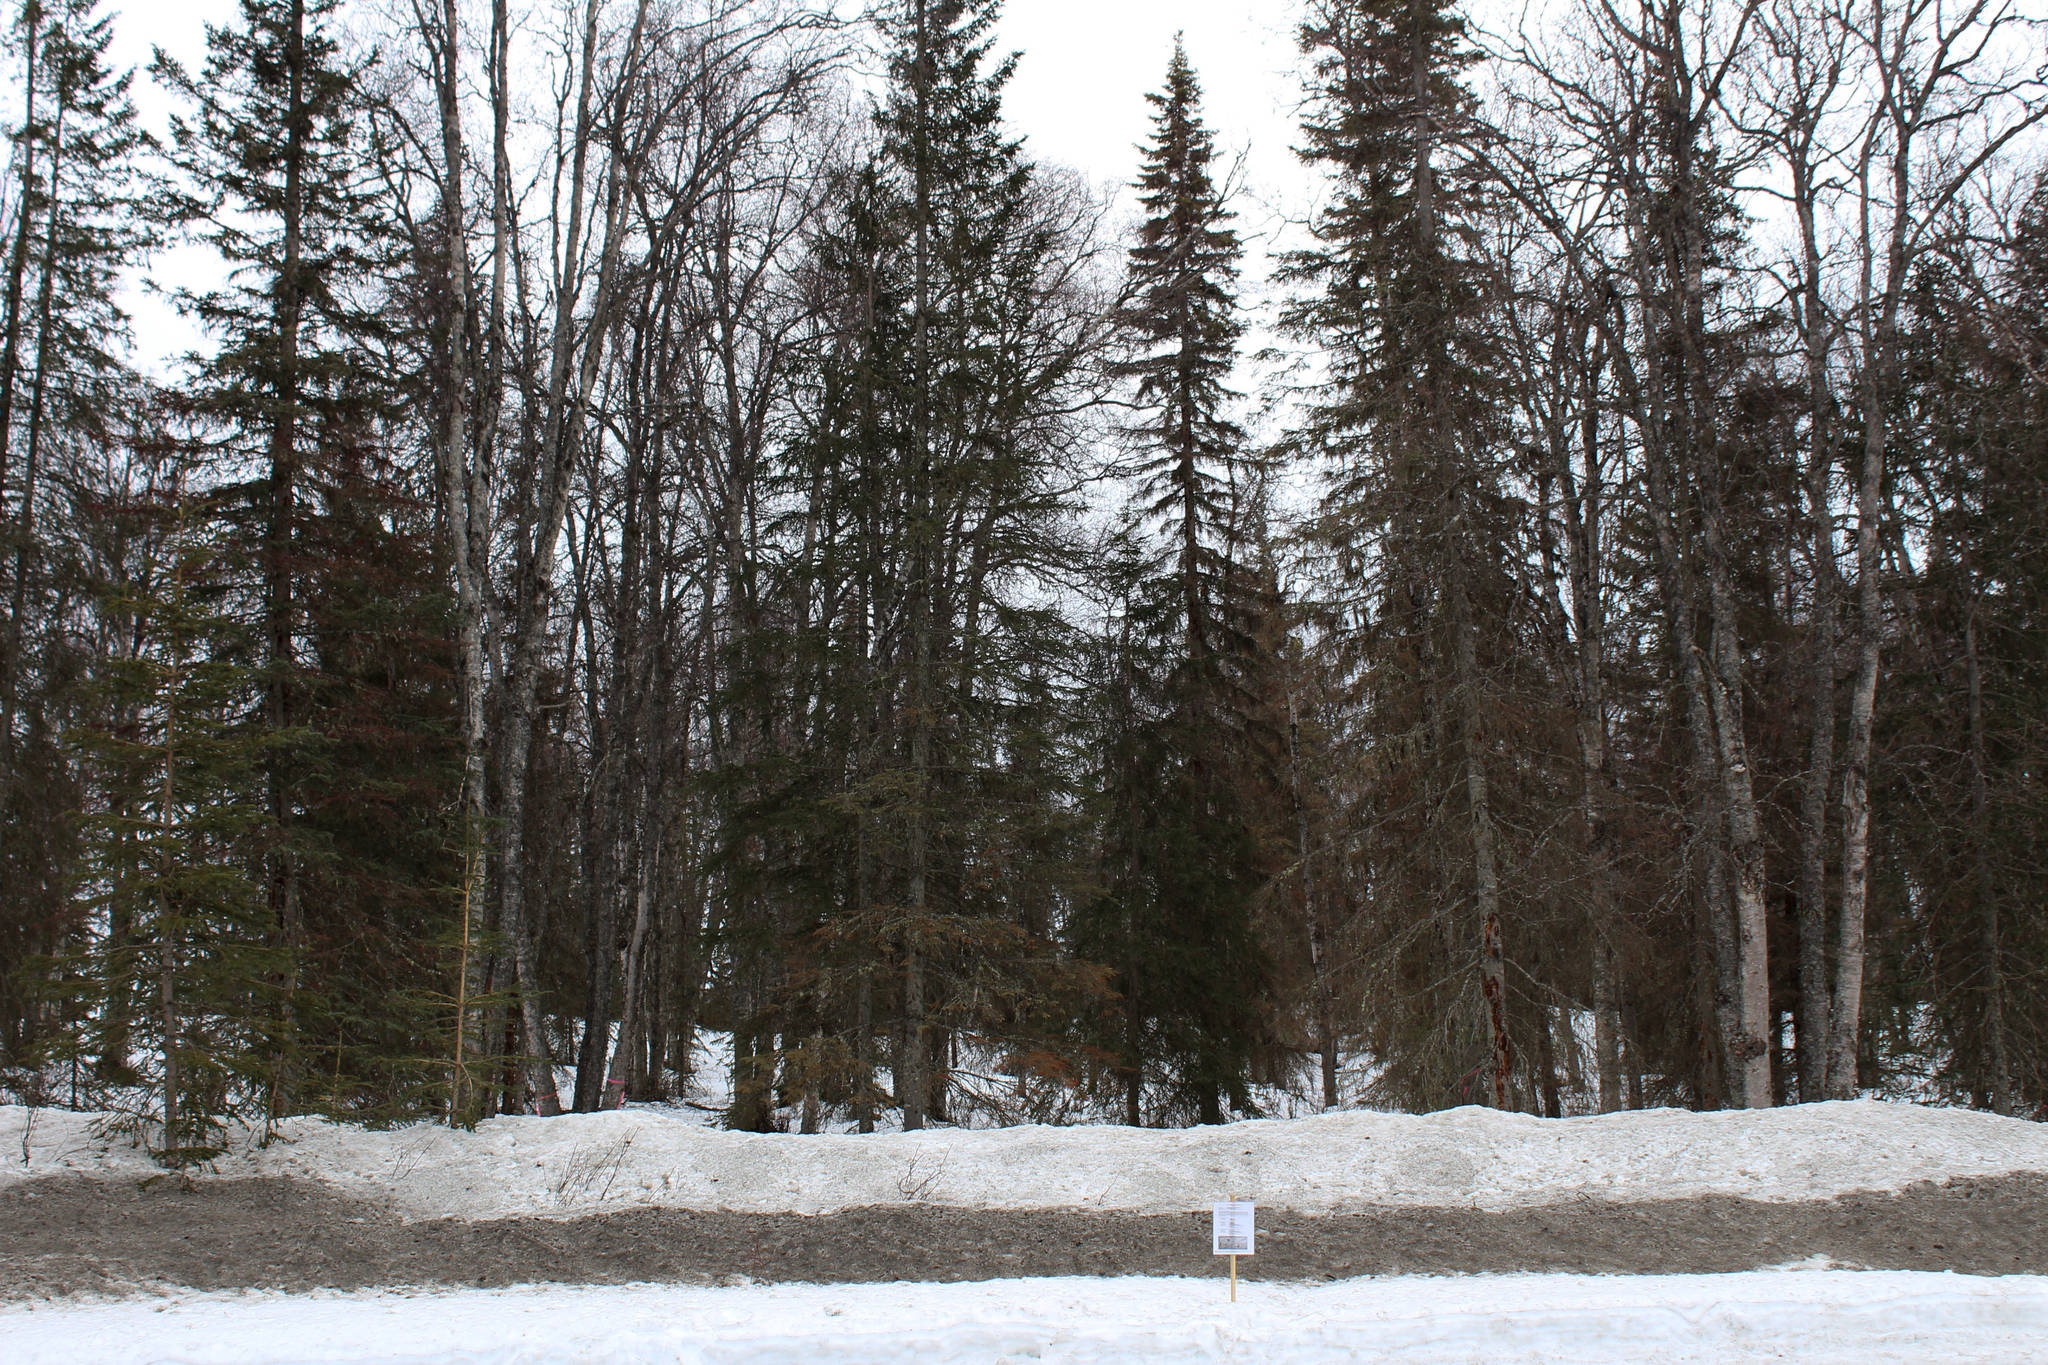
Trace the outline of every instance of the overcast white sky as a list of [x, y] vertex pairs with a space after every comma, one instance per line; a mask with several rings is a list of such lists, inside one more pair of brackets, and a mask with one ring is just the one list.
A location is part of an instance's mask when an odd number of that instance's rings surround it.
[[[1190, 57], [1202, 81], [1211, 124], [1225, 148], [1249, 151], [1252, 189], [1264, 195], [1299, 178], [1290, 150], [1299, 79], [1293, 74], [1296, 3], [1287, 0], [1006, 0], [997, 48], [1024, 54], [1007, 100], [1009, 118], [1040, 159], [1078, 168], [1092, 180], [1121, 185], [1136, 171], [1136, 147], [1149, 133], [1149, 111], [1144, 94], [1161, 86], [1174, 36], [1183, 32]], [[203, 53], [203, 24], [228, 20], [236, 0], [117, 0], [120, 59], [140, 65], [155, 44], [196, 66]]]
[[1190, 60], [1202, 82], [1209, 123], [1223, 148], [1247, 153], [1248, 203], [1241, 206], [1248, 228], [1255, 228], [1263, 205], [1277, 198], [1292, 200], [1303, 176], [1291, 152], [1300, 84], [1293, 70], [1295, 4], [1235, 0], [1010, 0], [1002, 19], [1002, 44], [1023, 54], [1007, 100], [1008, 115], [1039, 158], [1075, 167], [1095, 181], [1121, 185], [1134, 177], [1139, 145], [1150, 135], [1150, 111], [1144, 95], [1162, 86], [1175, 33], [1183, 33]]
[[[1025, 54], [1007, 104], [1010, 116], [1041, 158], [1074, 166], [1099, 179], [1126, 180], [1136, 162], [1132, 150], [1148, 129], [1144, 93], [1161, 85], [1173, 37], [1183, 31], [1191, 60], [1202, 77], [1213, 124], [1227, 143], [1256, 142], [1260, 151], [1285, 156], [1298, 84], [1289, 69], [1294, 57], [1295, 0], [1006, 0], [997, 47]], [[235, 12], [235, 0], [116, 0], [117, 26], [123, 60], [140, 64], [154, 44], [196, 63], [202, 51], [204, 23], [226, 21]]]
[[[1122, 187], [1135, 175], [1139, 146], [1151, 130], [1145, 93], [1161, 86], [1174, 37], [1181, 32], [1203, 86], [1209, 122], [1226, 154], [1245, 154], [1245, 191], [1238, 202], [1242, 229], [1252, 240], [1247, 273], [1254, 280], [1263, 275], [1260, 243], [1284, 217], [1300, 215], [1310, 181], [1291, 154], [1299, 83], [1293, 72], [1295, 0], [1006, 0], [997, 49], [1023, 53], [1005, 105], [1010, 120], [1037, 159], [1073, 167], [1102, 188]], [[157, 44], [194, 67], [203, 59], [203, 24], [224, 22], [235, 13], [235, 0], [115, 0], [119, 60], [141, 66]], [[157, 309], [137, 300], [145, 351], [162, 351], [166, 329], [183, 332]], [[144, 93], [145, 109], [161, 107]]]
[[[1294, 155], [1300, 88], [1294, 32], [1300, 5], [1289, 0], [1008, 0], [1001, 22], [1001, 47], [1022, 53], [1005, 102], [1008, 117], [1038, 160], [1071, 166], [1104, 190], [1122, 191], [1134, 177], [1152, 129], [1147, 93], [1162, 88], [1174, 39], [1180, 33], [1203, 90], [1205, 116], [1226, 161], [1241, 157], [1242, 185], [1233, 203], [1246, 244], [1244, 299], [1254, 312], [1234, 387], [1249, 399], [1239, 417], [1259, 429], [1257, 394], [1271, 385], [1251, 356], [1281, 340], [1263, 324], [1267, 254], [1289, 223], [1303, 219], [1316, 179]], [[1125, 214], [1136, 210], [1129, 193], [1120, 193], [1118, 207]]]

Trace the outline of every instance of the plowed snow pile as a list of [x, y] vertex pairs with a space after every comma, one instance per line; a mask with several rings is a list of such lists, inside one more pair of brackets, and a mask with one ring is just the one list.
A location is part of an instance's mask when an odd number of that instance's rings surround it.
[[[470, 1133], [424, 1124], [382, 1133], [310, 1119], [290, 1119], [267, 1146], [245, 1140], [215, 1165], [218, 1176], [306, 1178], [416, 1217], [574, 1216], [639, 1207], [806, 1213], [915, 1201], [965, 1208], [1185, 1212], [1230, 1195], [1309, 1214], [1388, 1205], [1508, 1209], [1590, 1198], [1614, 1202], [1724, 1194], [1769, 1201], [1813, 1200], [1959, 1177], [2048, 1171], [2048, 1126], [1971, 1111], [1857, 1100], [1770, 1110], [1706, 1113], [1666, 1110], [1555, 1120], [1469, 1107], [1425, 1116], [1354, 1112], [1184, 1130], [1030, 1127], [843, 1136], [733, 1134], [658, 1110], [489, 1121]], [[0, 1182], [51, 1174], [147, 1176], [157, 1169], [132, 1145], [97, 1137], [93, 1116], [46, 1110], [35, 1113], [21, 1162], [28, 1111], [0, 1107]]]

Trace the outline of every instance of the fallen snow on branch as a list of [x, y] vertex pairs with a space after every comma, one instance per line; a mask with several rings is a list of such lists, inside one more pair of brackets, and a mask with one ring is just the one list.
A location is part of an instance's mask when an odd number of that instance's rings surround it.
[[[655, 1110], [489, 1120], [472, 1133], [423, 1124], [385, 1132], [294, 1118], [268, 1146], [246, 1140], [214, 1166], [218, 1176], [303, 1178], [391, 1206], [408, 1217], [570, 1216], [642, 1206], [803, 1213], [918, 1201], [958, 1207], [1183, 1212], [1229, 1196], [1309, 1213], [1377, 1206], [1519, 1207], [1580, 1199], [1633, 1200], [1727, 1194], [1772, 1201], [1820, 1199], [1953, 1177], [2048, 1171], [2048, 1126], [1970, 1111], [1859, 1100], [1758, 1111], [1651, 1111], [1555, 1121], [1471, 1107], [1422, 1116], [1353, 1112], [1172, 1131], [1105, 1126], [811, 1136], [723, 1132]], [[62, 1171], [138, 1177], [156, 1172], [145, 1152], [96, 1136], [93, 1116], [46, 1109], [35, 1113], [27, 1163], [20, 1159], [26, 1110], [0, 1107], [0, 1182]]]
[[2048, 1336], [2048, 1278], [1888, 1272], [1770, 1271], [1716, 1276], [1494, 1276], [1355, 1280], [1315, 1286], [1246, 1283], [1232, 1305], [1218, 1279], [1054, 1279], [848, 1286], [537, 1288], [421, 1295], [217, 1296], [0, 1312], [0, 1336], [14, 1365], [132, 1365], [169, 1359], [193, 1365], [392, 1361], [418, 1365], [662, 1362], [666, 1365], [983, 1365], [1030, 1360], [1075, 1365], [1269, 1359], [1299, 1365], [1362, 1360], [1587, 1362], [1791, 1360], [1859, 1365], [1926, 1360], [2032, 1360]]

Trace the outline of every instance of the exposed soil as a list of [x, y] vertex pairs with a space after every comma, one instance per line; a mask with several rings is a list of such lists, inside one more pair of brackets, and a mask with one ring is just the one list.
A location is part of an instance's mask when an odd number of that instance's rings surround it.
[[[405, 1221], [376, 1206], [286, 1180], [123, 1181], [60, 1176], [0, 1189], [0, 1300], [143, 1293], [174, 1288], [300, 1290], [533, 1283], [956, 1280], [1052, 1275], [1221, 1275], [1223, 1261], [1208, 1254], [1208, 1216], [968, 1210], [920, 1204], [863, 1208], [820, 1217], [641, 1209], [585, 1218]], [[1387, 1209], [1325, 1217], [1261, 1210], [1257, 1255], [1240, 1266], [1252, 1279], [1301, 1280], [1393, 1273], [1526, 1272], [1637, 1273], [1734, 1272], [1818, 1257], [1871, 1268], [1957, 1271], [1977, 1274], [2048, 1273], [2048, 1176], [1958, 1180], [1810, 1203], [1763, 1203], [1723, 1197], [1632, 1203], [1581, 1202], [1527, 1210]]]

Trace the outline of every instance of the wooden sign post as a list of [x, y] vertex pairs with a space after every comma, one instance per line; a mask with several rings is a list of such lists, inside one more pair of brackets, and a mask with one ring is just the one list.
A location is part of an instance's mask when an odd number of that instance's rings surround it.
[[1235, 1303], [1237, 1295], [1237, 1260], [1239, 1256], [1255, 1254], [1254, 1206], [1251, 1201], [1219, 1201], [1212, 1205], [1212, 1255], [1227, 1255], [1230, 1259], [1230, 1298]]

